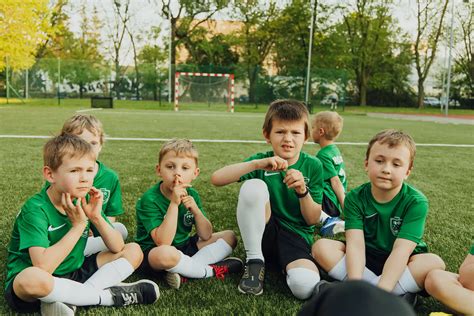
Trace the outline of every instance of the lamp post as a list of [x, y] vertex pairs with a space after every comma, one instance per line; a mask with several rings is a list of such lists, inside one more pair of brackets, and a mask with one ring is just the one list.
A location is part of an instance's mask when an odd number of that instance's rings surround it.
[[448, 63], [447, 84], [446, 88], [445, 109], [445, 115], [448, 116], [448, 111], [450, 95], [451, 72], [452, 51], [453, 41], [453, 34], [454, 14], [454, 4], [455, 0], [451, 0], [452, 2], [451, 6], [451, 10], [450, 41], [449, 52]]
[[312, 46], [313, 36], [314, 16], [314, 0], [311, 0], [310, 4], [311, 14], [310, 36], [309, 39], [308, 60], [307, 71], [306, 80], [305, 99], [305, 103], [310, 111], [311, 107], [309, 97], [310, 83], [311, 79], [310, 72], [311, 64]]

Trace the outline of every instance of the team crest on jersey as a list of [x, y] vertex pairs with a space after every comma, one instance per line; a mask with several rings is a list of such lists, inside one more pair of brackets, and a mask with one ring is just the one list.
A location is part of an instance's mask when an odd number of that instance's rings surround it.
[[395, 216], [397, 217], [394, 217], [390, 218], [390, 227], [391, 231], [394, 236], [397, 236], [400, 230], [403, 220], [402, 218]]
[[100, 188], [100, 190], [103, 194], [103, 204], [106, 204], [108, 202], [110, 195], [110, 190], [109, 190], [105, 188]]
[[183, 222], [185, 226], [191, 226], [193, 225], [194, 215], [189, 211], [188, 211], [184, 214], [183, 218]]
[[304, 182], [307, 186], [310, 180], [309, 178], [304, 176]]

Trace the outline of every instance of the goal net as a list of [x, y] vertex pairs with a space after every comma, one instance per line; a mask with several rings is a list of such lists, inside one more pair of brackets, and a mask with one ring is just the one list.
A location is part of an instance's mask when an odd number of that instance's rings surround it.
[[216, 108], [220, 108], [225, 109], [230, 112], [234, 112], [234, 74], [214, 73], [177, 72], [175, 73], [175, 111], [178, 111], [180, 106], [185, 105], [191, 105], [199, 107]]

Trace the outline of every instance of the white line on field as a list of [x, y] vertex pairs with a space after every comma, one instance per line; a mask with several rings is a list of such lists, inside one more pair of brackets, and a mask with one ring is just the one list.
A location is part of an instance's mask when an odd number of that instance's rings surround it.
[[167, 116], [202, 117], [213, 117], [246, 118], [260, 118], [264, 116], [264, 113], [250, 113], [246, 114], [214, 113], [213, 112], [205, 113], [176, 112], [168, 111], [170, 112], [145, 110], [141, 111], [137, 110], [133, 111], [106, 111], [101, 112], [101, 115], [107, 114], [128, 115], [148, 115], [146, 116], [152, 115]]
[[[207, 143], [246, 143], [263, 144], [267, 141], [253, 140], [244, 140], [222, 139], [190, 139], [194, 142]], [[132, 138], [118, 137], [106, 137], [106, 140], [113, 141], [141, 141], [160, 142], [164, 142], [170, 140], [170, 138], [138, 138], [130, 137]], [[418, 143], [415, 145], [422, 147], [449, 147], [470, 148], [474, 148], [474, 144], [450, 144], [428, 143]], [[0, 138], [28, 139], [48, 139], [52, 136], [29, 135], [0, 135]], [[337, 145], [362, 146], [367, 146], [367, 142], [336, 142]]]
[[79, 113], [84, 112], [97, 111], [104, 110], [101, 108], [95, 108], [93, 109], [88, 109], [78, 110], [75, 112]]

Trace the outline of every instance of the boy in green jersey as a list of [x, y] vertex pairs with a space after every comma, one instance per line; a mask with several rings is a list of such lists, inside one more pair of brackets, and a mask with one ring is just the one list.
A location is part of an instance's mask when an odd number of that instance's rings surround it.
[[[228, 257], [236, 246], [237, 241], [234, 232], [229, 230], [213, 233], [213, 228], [202, 207], [200, 198], [196, 190], [191, 187], [191, 182], [199, 175], [198, 160], [198, 152], [189, 140], [181, 139], [173, 139], [162, 146], [159, 155], [159, 161], [156, 167], [157, 174], [162, 180], [149, 189], [138, 201], [136, 205], [137, 226], [136, 241], [140, 244], [145, 256], [142, 268], [149, 271], [167, 271], [165, 278], [169, 285], [175, 289], [179, 288], [183, 278], [205, 278], [215, 276], [222, 279], [225, 274], [232, 272], [240, 272], [242, 268], [242, 261], [237, 258]], [[190, 236], [194, 224], [196, 229], [196, 235]]]
[[426, 279], [425, 285], [427, 292], [447, 306], [459, 313], [465, 315], [474, 315], [474, 243], [473, 243], [469, 253], [459, 268], [459, 274], [440, 270], [434, 270], [429, 273]]
[[323, 225], [320, 231], [321, 236], [333, 236], [334, 234], [344, 232], [344, 222], [339, 217], [343, 208], [345, 195], [347, 188], [347, 181], [344, 162], [340, 151], [334, 142], [341, 132], [343, 125], [343, 119], [337, 112], [325, 111], [321, 111], [315, 115], [312, 124], [312, 137], [315, 143], [319, 144], [321, 148], [318, 152], [316, 156], [322, 163], [324, 172], [324, 189], [321, 216], [320, 220]]
[[[43, 315], [74, 315], [74, 308], [70, 306], [87, 306], [91, 305], [118, 306], [141, 303], [153, 303], [159, 298], [158, 286], [153, 282], [145, 280], [130, 284], [118, 284], [131, 275], [141, 263], [143, 255], [139, 246], [135, 243], [125, 244], [119, 232], [113, 228], [102, 211], [103, 196], [101, 191], [92, 186], [95, 173], [95, 162], [96, 154], [90, 144], [75, 135], [62, 135], [49, 140], [44, 147], [44, 159], [43, 176], [50, 186], [44, 186], [41, 192], [28, 199], [16, 217], [8, 250], [5, 296], [9, 306], [16, 312], [36, 312], [41, 310]], [[97, 228], [109, 250], [85, 257], [84, 253], [90, 224]]]
[[[444, 269], [445, 265], [441, 258], [436, 255], [427, 252], [427, 246], [422, 240], [428, 208], [428, 201], [422, 193], [405, 182], [412, 170], [415, 153], [415, 143], [410, 136], [400, 131], [392, 130], [384, 130], [373, 137], [369, 143], [365, 160], [365, 168], [370, 181], [350, 191], [345, 198], [344, 207], [346, 244], [335, 240], [321, 239], [316, 242], [312, 251], [319, 265], [332, 277], [338, 280], [353, 279], [362, 279], [372, 283], [387, 291], [400, 295], [422, 291], [426, 276], [432, 269]], [[406, 297], [416, 298], [414, 294], [407, 294]]]
[[273, 264], [286, 275], [286, 281], [293, 295], [300, 299], [308, 298], [319, 279], [319, 273], [311, 254], [311, 246], [314, 241], [315, 224], [319, 223], [323, 189], [323, 179], [321, 162], [317, 158], [302, 151], [303, 145], [310, 135], [308, 110], [301, 102], [293, 100], [278, 100], [271, 103], [266, 114], [263, 126], [263, 135], [274, 151], [255, 154], [247, 158], [245, 162], [229, 165], [214, 172], [210, 181], [217, 187], [239, 181], [244, 182], [240, 190], [237, 208], [237, 219], [247, 257], [244, 274], [238, 286], [239, 292], [257, 295], [262, 294], [265, 270], [265, 264]]
[[[105, 134], [102, 123], [96, 117], [86, 114], [76, 114], [67, 120], [62, 127], [61, 134], [70, 134], [78, 136], [90, 144], [93, 148], [96, 155], [96, 164], [97, 172], [94, 178], [93, 186], [101, 191], [103, 195], [103, 203], [102, 210], [114, 227], [122, 236], [123, 240], [127, 240], [128, 232], [125, 226], [121, 223], [116, 221], [116, 216], [123, 214], [122, 197], [121, 188], [118, 176], [116, 172], [106, 166], [97, 159], [104, 143]], [[94, 236], [90, 236], [87, 243], [85, 251], [86, 256], [99, 252], [107, 248], [103, 240], [99, 235], [97, 229], [92, 224], [91, 229]]]

